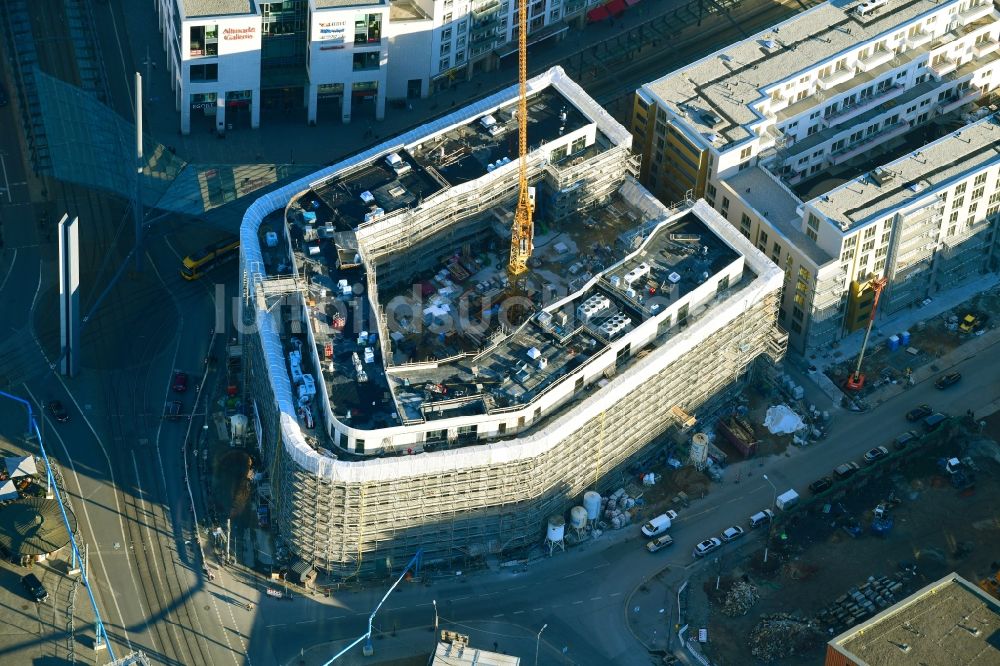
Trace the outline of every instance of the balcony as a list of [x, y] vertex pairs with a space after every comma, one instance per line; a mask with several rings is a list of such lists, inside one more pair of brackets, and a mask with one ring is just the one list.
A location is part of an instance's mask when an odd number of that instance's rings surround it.
[[933, 38], [931, 33], [923, 31], [921, 31], [908, 36], [907, 41], [910, 48], [917, 48], [929, 42]]
[[928, 64], [929, 69], [939, 78], [944, 76], [954, 71], [958, 66], [956, 60], [948, 56], [937, 57], [933, 62]]
[[492, 1], [473, 7], [472, 12], [473, 20], [478, 21], [486, 17], [497, 13], [500, 8], [500, 2], [493, 0]]
[[963, 94], [947, 98], [941, 101], [937, 110], [940, 115], [946, 114], [964, 105], [976, 101], [981, 95], [980, 89], [974, 86], [970, 86]]
[[834, 165], [841, 164], [849, 159], [858, 155], [885, 141], [902, 134], [906, 132], [910, 129], [907, 121], [901, 121], [883, 128], [863, 138], [859, 141], [839, 151], [830, 154], [830, 160]]
[[894, 84], [880, 91], [871, 96], [861, 100], [850, 107], [842, 108], [836, 112], [822, 118], [826, 126], [831, 126], [848, 120], [862, 113], [876, 104], [887, 101], [899, 95], [905, 90], [904, 86], [898, 84]]
[[585, 0], [571, 0], [564, 3], [564, 16], [569, 16], [583, 10], [587, 5]]
[[978, 43], [973, 46], [973, 52], [976, 57], [982, 57], [996, 51], [998, 47], [998, 41], [994, 39], [990, 39]]
[[993, 9], [993, 2], [982, 2], [978, 5], [969, 6], [965, 11], [958, 12], [958, 16], [963, 25], [966, 25], [990, 14]]
[[880, 50], [882, 51], [877, 51], [864, 58], [858, 60], [858, 65], [861, 70], [866, 72], [878, 66], [889, 62], [894, 56], [894, 52], [890, 50]]
[[819, 77], [817, 81], [820, 87], [827, 90], [837, 85], [848, 81], [854, 77], [855, 73], [854, 69], [844, 69], [837, 71], [835, 71], [824, 77]]

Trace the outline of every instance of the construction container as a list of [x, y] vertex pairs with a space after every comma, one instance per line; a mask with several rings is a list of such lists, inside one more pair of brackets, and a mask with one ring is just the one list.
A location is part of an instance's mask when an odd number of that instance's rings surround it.
[[893, 335], [888, 338], [888, 348], [889, 352], [897, 350], [900, 346], [900, 340], [898, 335]]
[[758, 444], [752, 425], [744, 419], [734, 416], [720, 420], [717, 427], [718, 432], [746, 458], [752, 457], [756, 452]]
[[900, 341], [901, 346], [905, 347], [909, 345], [911, 336], [909, 330], [901, 332], [899, 335]]
[[583, 500], [583, 506], [586, 510], [588, 519], [592, 521], [598, 519], [600, 512], [602, 499], [599, 493], [592, 491], [588, 491], [584, 493]]

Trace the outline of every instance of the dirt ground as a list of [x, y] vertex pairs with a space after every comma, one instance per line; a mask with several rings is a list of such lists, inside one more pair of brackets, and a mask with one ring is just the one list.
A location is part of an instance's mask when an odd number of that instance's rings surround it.
[[[882, 329], [880, 337], [873, 336], [862, 365], [862, 371], [869, 380], [860, 394], [863, 399], [867, 393], [888, 381], [904, 381], [907, 369], [914, 370], [934, 361], [971, 338], [970, 334], [962, 334], [956, 330], [948, 330], [948, 318], [956, 317], [960, 320], [965, 314], [974, 313], [981, 316], [1000, 311], [1000, 289], [996, 288], [978, 295], [954, 308], [924, 322], [922, 327], [915, 326], [910, 329], [911, 339], [908, 347], [916, 350], [917, 354], [910, 354], [903, 348], [889, 352], [885, 338], [893, 333]], [[855, 355], [827, 368], [826, 373], [837, 385], [842, 385], [853, 370], [856, 359]], [[992, 316], [985, 326], [989, 328], [996, 327], [998, 323]]]
[[[945, 433], [913, 450], [900, 461], [886, 460], [882, 473], [860, 478], [842, 497], [822, 500], [795, 513], [790, 523], [774, 525], [767, 567], [762, 565], [762, 550], [756, 546], [734, 559], [704, 571], [699, 580], [692, 580], [689, 616], [693, 630], [706, 626], [711, 640], [704, 649], [715, 665], [761, 663], [750, 654], [746, 637], [764, 615], [783, 612], [810, 619], [838, 597], [865, 583], [870, 575], [892, 577], [901, 570], [901, 563], [916, 563], [916, 576], [906, 581], [896, 600], [954, 570], [973, 582], [990, 573], [1000, 542], [1000, 523], [995, 516], [1000, 497], [1000, 445], [964, 428]], [[758, 589], [760, 599], [745, 617], [727, 617], [718, 610], [729, 584], [743, 576]], [[957, 454], [970, 456], [978, 470], [976, 487], [970, 491], [957, 491], [936, 463], [940, 457]], [[845, 629], [815, 622], [816, 634], [806, 651], [771, 663], [791, 666], [806, 663], [821, 663], [825, 641]], [[875, 536], [869, 528], [875, 506], [893, 494], [901, 501], [891, 512], [896, 524], [886, 537]], [[851, 521], [858, 521], [865, 531], [855, 538], [841, 527]], [[1000, 418], [989, 419], [992, 432], [1000, 431]], [[719, 576], [719, 592], [714, 591]]]

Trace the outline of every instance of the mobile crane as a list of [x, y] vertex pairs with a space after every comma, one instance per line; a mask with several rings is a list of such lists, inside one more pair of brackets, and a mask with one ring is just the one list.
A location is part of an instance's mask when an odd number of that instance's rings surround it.
[[856, 366], [853, 373], [848, 377], [845, 383], [845, 389], [852, 391], [859, 391], [863, 388], [865, 380], [865, 375], [861, 372], [861, 368], [867, 345], [874, 323], [881, 294], [888, 282], [887, 278], [883, 277], [879, 278], [873, 278], [869, 283], [869, 287], [874, 291], [874, 296], [868, 324], [862, 345], [859, 354]]

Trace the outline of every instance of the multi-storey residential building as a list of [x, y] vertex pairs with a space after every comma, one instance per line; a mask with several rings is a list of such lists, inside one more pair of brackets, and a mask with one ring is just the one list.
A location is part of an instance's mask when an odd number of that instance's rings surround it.
[[[942, 219], [924, 214], [923, 224], [936, 224], [940, 233], [923, 235], [921, 260], [906, 244], [913, 233], [905, 227], [923, 201], [949, 192], [966, 179], [971, 192], [977, 176], [993, 184], [991, 155], [965, 149], [971, 140], [989, 143], [996, 126], [988, 120], [956, 138], [950, 133], [990, 112], [983, 108], [1000, 82], [1000, 18], [991, 1], [873, 0], [864, 3], [835, 0], [810, 10], [638, 89], [631, 129], [644, 155], [641, 180], [664, 201], [702, 196], [786, 271], [786, 282], [780, 318], [790, 334], [790, 344], [801, 351], [823, 347], [863, 325], [872, 307], [871, 277], [885, 275], [891, 280], [884, 311], [887, 315], [995, 265], [978, 245], [993, 242], [996, 209], [966, 197]], [[860, 207], [865, 193], [894, 192]], [[925, 162], [925, 181], [916, 185], [919, 170], [908, 165]], [[960, 254], [964, 269], [953, 268]]]
[[[285, 114], [305, 107], [307, 123], [348, 122], [357, 117], [383, 119], [387, 100], [425, 97], [432, 91], [498, 67], [502, 60], [516, 54], [517, 1], [505, 0], [239, 0], [158, 0], [156, 6], [182, 133], [189, 133], [205, 117], [204, 126], [221, 133], [231, 126], [259, 127], [261, 107]], [[571, 24], [581, 20], [589, 0], [535, 0], [529, 4], [529, 44], [562, 36]]]
[[626, 466], [655, 450], [657, 436], [687, 430], [709, 402], [737, 384], [757, 358], [781, 359], [786, 341], [775, 320], [783, 273], [703, 201], [667, 209], [636, 182], [630, 135], [557, 67], [529, 81], [529, 120], [533, 139], [527, 162], [539, 232], [525, 292], [536, 296], [517, 325], [506, 320], [506, 262], [518, 185], [516, 85], [260, 198], [248, 208], [241, 230], [241, 275], [246, 288], [242, 320], [247, 392], [277, 524], [293, 553], [321, 569], [352, 574], [422, 550], [429, 561], [499, 553], [542, 542], [548, 517], [563, 512], [588, 489], [607, 490]]

